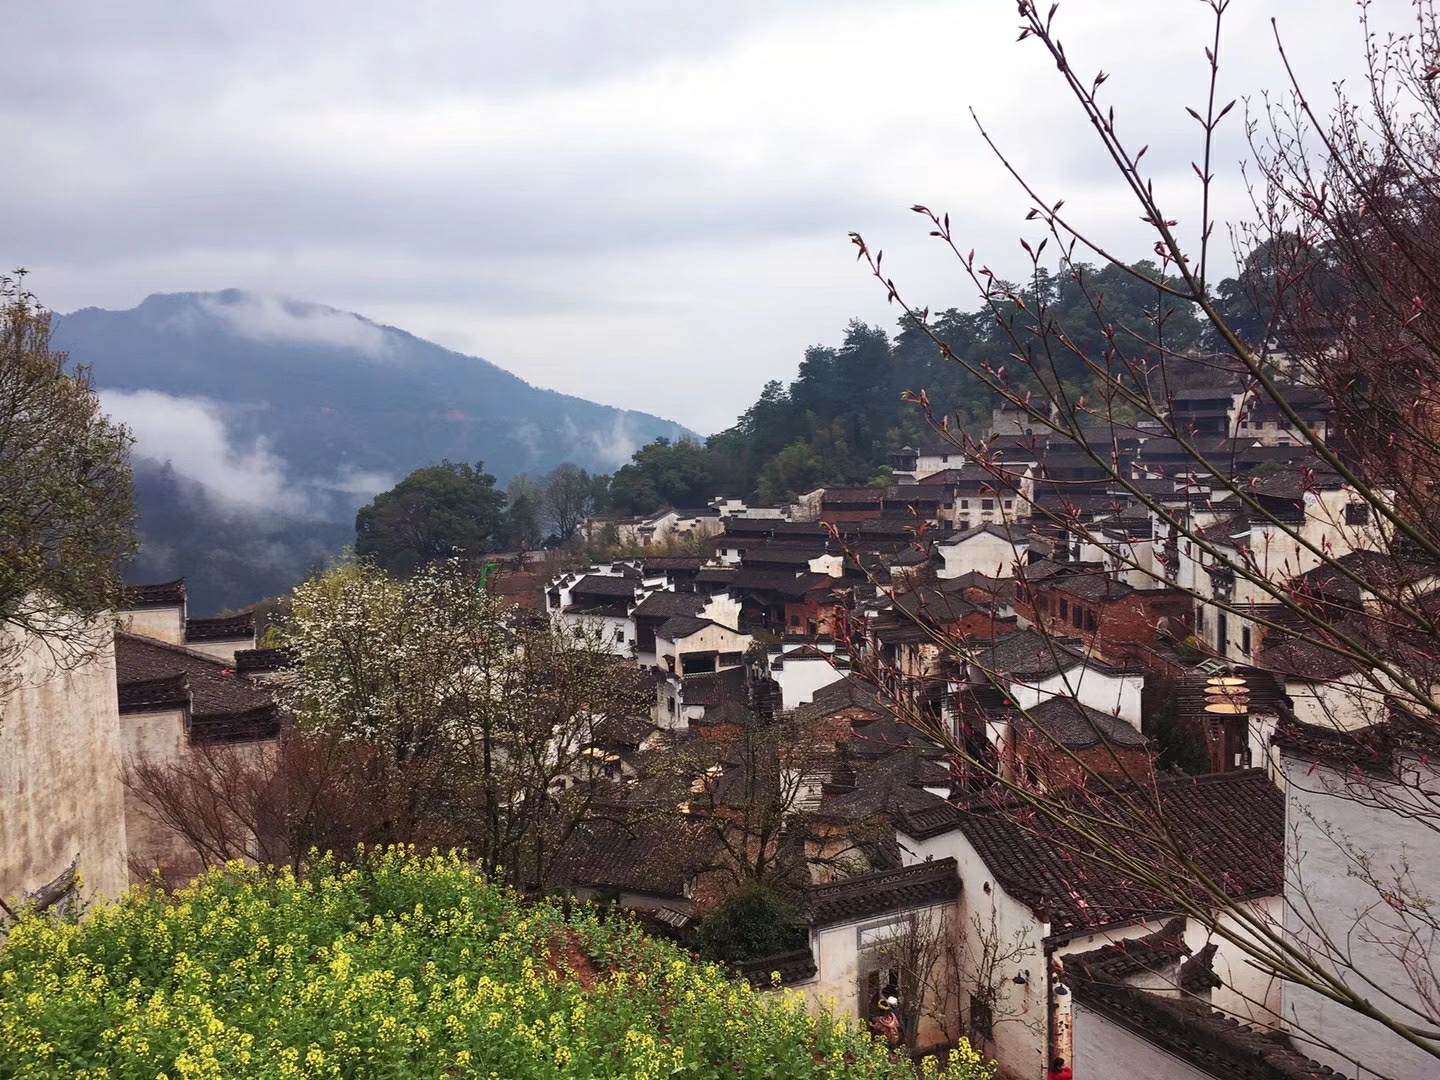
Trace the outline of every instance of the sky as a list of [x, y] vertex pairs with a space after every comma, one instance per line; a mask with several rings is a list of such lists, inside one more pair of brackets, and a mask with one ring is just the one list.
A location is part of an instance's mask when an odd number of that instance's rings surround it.
[[[26, 266], [39, 299], [54, 310], [132, 307], [150, 293], [243, 288], [350, 309], [500, 365], [539, 385], [668, 417], [706, 434], [727, 427], [770, 379], [791, 379], [807, 345], [838, 344], [851, 317], [893, 326], [897, 313], [855, 260], [849, 231], [886, 251], [885, 267], [915, 306], [974, 308], [975, 289], [908, 208], [917, 202], [948, 212], [961, 247], [1004, 275], [1024, 272], [1020, 237], [1039, 238], [1024, 198], [980, 138], [971, 110], [1048, 202], [1063, 198], [1085, 227], [1130, 259], [1146, 256], [1151, 243], [1057, 73], [1034, 42], [1018, 43], [1014, 0], [417, 0], [404, 3], [171, 0], [56, 0], [13, 7], [0, 42], [0, 266]], [[1120, 133], [1139, 149], [1182, 233], [1198, 231], [1197, 127], [1183, 109], [1203, 105], [1211, 15], [1202, 0], [1063, 0], [1055, 22], [1075, 70], [1110, 72], [1102, 94], [1115, 106]], [[1273, 16], [1312, 99], [1358, 70], [1362, 43], [1353, 0], [1231, 0], [1221, 50], [1223, 100], [1286, 88], [1269, 23]], [[1216, 207], [1222, 223], [1245, 218], [1243, 99], [1228, 120], [1217, 149]], [[1401, 0], [1384, 0], [1382, 28], [1405, 13]]]

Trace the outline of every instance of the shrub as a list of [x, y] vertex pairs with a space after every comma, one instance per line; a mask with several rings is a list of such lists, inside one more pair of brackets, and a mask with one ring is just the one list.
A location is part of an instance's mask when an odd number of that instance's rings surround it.
[[797, 949], [806, 943], [806, 934], [798, 925], [797, 915], [793, 908], [772, 889], [760, 884], [750, 884], [726, 897], [717, 909], [696, 928], [693, 943], [698, 951], [708, 958], [724, 962], [742, 962], [775, 955]]
[[[554, 904], [526, 905], [455, 857], [421, 857], [393, 849], [344, 868], [324, 859], [304, 877], [230, 864], [171, 895], [143, 888], [75, 923], [22, 914], [0, 952], [0, 1077], [160, 1078], [279, 1077], [663, 1077], [906, 1077], [914, 1074], [848, 1023], [808, 1014], [798, 995], [760, 993], [618, 919], [601, 923], [587, 911], [566, 918]], [[947, 1074], [965, 1080], [983, 1075], [971, 1053]]]

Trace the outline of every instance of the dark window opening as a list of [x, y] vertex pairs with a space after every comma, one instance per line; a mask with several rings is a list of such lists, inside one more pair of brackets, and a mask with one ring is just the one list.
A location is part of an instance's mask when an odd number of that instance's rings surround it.
[[993, 1038], [993, 1012], [991, 1004], [979, 995], [971, 994], [969, 1005], [969, 1025], [971, 1037], [978, 1040], [987, 1041]]

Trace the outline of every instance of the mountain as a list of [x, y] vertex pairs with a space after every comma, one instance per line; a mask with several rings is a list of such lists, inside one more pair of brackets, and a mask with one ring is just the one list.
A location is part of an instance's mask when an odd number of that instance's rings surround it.
[[535, 387], [488, 361], [451, 351], [405, 332], [335, 308], [235, 290], [151, 296], [130, 311], [83, 309], [54, 319], [52, 344], [91, 369], [106, 410], [133, 429], [143, 549], [132, 570], [133, 580], [186, 576], [195, 613], [244, 604], [284, 589], [352, 538], [354, 509], [416, 468], [443, 460], [482, 461], [502, 484], [518, 472], [542, 473], [565, 461], [606, 473], [626, 461], [636, 448], [662, 435], [674, 439], [691, 434], [673, 422]]

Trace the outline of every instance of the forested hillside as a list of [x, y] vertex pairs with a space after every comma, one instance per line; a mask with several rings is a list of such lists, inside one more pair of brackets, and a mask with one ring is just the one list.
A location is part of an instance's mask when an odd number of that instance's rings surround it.
[[[810, 347], [793, 382], [771, 381], [732, 427], [701, 442], [655, 440], [612, 476], [609, 492], [614, 511], [639, 515], [666, 505], [700, 506], [717, 493], [749, 496], [766, 503], [781, 502], [821, 485], [862, 485], [883, 479], [887, 452], [903, 445], [934, 442], [935, 437], [917, 407], [904, 399], [905, 391], [925, 392], [937, 416], [946, 415], [972, 434], [980, 434], [992, 411], [993, 395], [974, 375], [943, 357], [926, 331], [904, 318], [892, 336], [881, 327], [852, 320], [840, 345]], [[1001, 314], [1014, 317], [1017, 331], [1043, 307], [1084, 356], [1104, 356], [1103, 323], [1092, 304], [1099, 297], [1105, 321], [1117, 325], [1141, 325], [1157, 311], [1157, 293], [1120, 269], [1079, 266], [1075, 274], [1040, 271], [1028, 287], [1017, 289], [1027, 310], [1010, 305]], [[953, 350], [978, 364], [1005, 370], [1014, 385], [1037, 381], [1031, 370], [1015, 356], [1017, 345], [992, 308], [946, 310], [930, 317], [930, 329]], [[1191, 309], [1163, 306], [1165, 339], [1172, 350], [1185, 351], [1204, 346], [1199, 323]], [[1078, 355], [1060, 355], [1035, 365], [1058, 376], [1073, 395], [1083, 394], [1092, 380]], [[1177, 373], [1181, 381], [1207, 377], [1201, 364], [1194, 371]], [[1241, 289], [1232, 286], [1227, 293], [1238, 308], [1245, 304]], [[1159, 268], [1143, 262], [1137, 266], [1158, 277]], [[1033, 336], [1020, 329], [1020, 341]]]

